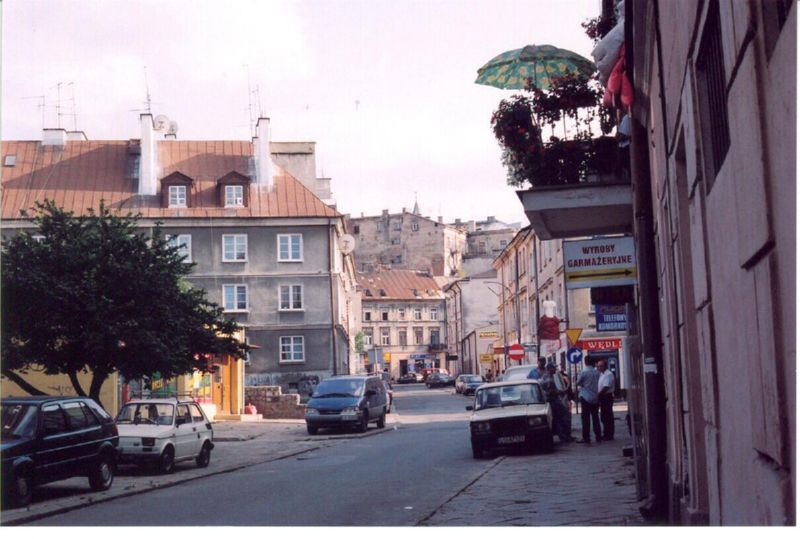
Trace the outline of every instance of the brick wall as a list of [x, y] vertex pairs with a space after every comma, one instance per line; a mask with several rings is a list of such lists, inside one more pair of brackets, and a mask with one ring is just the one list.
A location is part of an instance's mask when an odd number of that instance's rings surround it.
[[254, 405], [259, 413], [266, 419], [304, 419], [306, 406], [300, 403], [300, 394], [293, 394], [283, 395], [280, 386], [249, 386], [245, 388], [245, 403]]

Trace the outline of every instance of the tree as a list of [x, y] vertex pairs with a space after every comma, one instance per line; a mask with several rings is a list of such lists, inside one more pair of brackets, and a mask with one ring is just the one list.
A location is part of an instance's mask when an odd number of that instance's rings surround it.
[[[190, 287], [185, 279], [194, 265], [184, 262], [177, 246], [171, 246], [157, 223], [149, 237], [138, 230], [139, 215], [113, 213], [102, 203], [97, 211], [89, 209], [85, 215], [77, 216], [46, 200], [23, 214], [38, 228], [36, 235], [24, 231], [5, 240], [2, 245], [2, 374], [32, 394], [43, 394], [19, 376], [38, 364], [46, 374], [66, 374], [70, 379], [77, 394], [98, 399], [102, 384], [112, 373], [118, 372], [128, 380], [159, 373], [166, 378], [208, 368], [206, 354], [229, 354], [243, 359], [247, 347], [233, 336], [241, 327], [223, 317], [223, 309], [206, 299], [204, 290]], [[78, 378], [80, 372], [92, 374], [89, 389], [82, 387]]]

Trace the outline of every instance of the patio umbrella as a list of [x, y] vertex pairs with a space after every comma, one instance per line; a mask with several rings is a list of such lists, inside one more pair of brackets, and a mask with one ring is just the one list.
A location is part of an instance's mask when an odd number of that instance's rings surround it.
[[474, 83], [487, 85], [505, 89], [523, 89], [529, 77], [533, 79], [533, 85], [541, 89], [548, 89], [551, 84], [551, 79], [573, 73], [580, 73], [590, 77], [596, 68], [593, 62], [574, 52], [549, 45], [529, 45], [522, 48], [505, 52], [493, 58], [478, 70], [478, 76]]

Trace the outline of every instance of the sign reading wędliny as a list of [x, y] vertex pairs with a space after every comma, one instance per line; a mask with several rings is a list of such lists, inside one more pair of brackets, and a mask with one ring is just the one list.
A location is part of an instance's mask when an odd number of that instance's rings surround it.
[[564, 241], [564, 269], [567, 289], [588, 288], [637, 284], [637, 270], [633, 237], [624, 237], [612, 237], [586, 240]]

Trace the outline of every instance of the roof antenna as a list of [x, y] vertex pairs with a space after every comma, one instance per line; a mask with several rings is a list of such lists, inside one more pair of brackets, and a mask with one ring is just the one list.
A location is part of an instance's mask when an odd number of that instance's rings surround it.
[[149, 85], [147, 75], [147, 67], [143, 65], [145, 83], [146, 89], [146, 102], [145, 100], [146, 110], [147, 114], [151, 114], [151, 95], [149, 91]]
[[249, 128], [251, 137], [256, 137], [255, 126], [255, 120], [253, 114], [253, 92], [251, 86], [251, 82], [249, 64], [242, 64], [246, 72], [247, 78], [248, 103], [249, 121]]
[[37, 96], [26, 96], [21, 99], [35, 99], [40, 100], [36, 107], [41, 110], [42, 116], [42, 129], [44, 129], [46, 124], [45, 120], [46, 98], [45, 95], [41, 95]]
[[61, 126], [61, 119], [62, 115], [66, 116], [67, 114], [61, 114], [61, 88], [63, 85], [72, 86], [74, 82], [67, 82], [59, 81], [55, 87], [57, 90], [57, 101], [56, 106], [57, 126], [60, 130]]
[[75, 94], [75, 84], [72, 87], [72, 95], [71, 99], [72, 105], [73, 131], [78, 131], [77, 126], [77, 114]]

